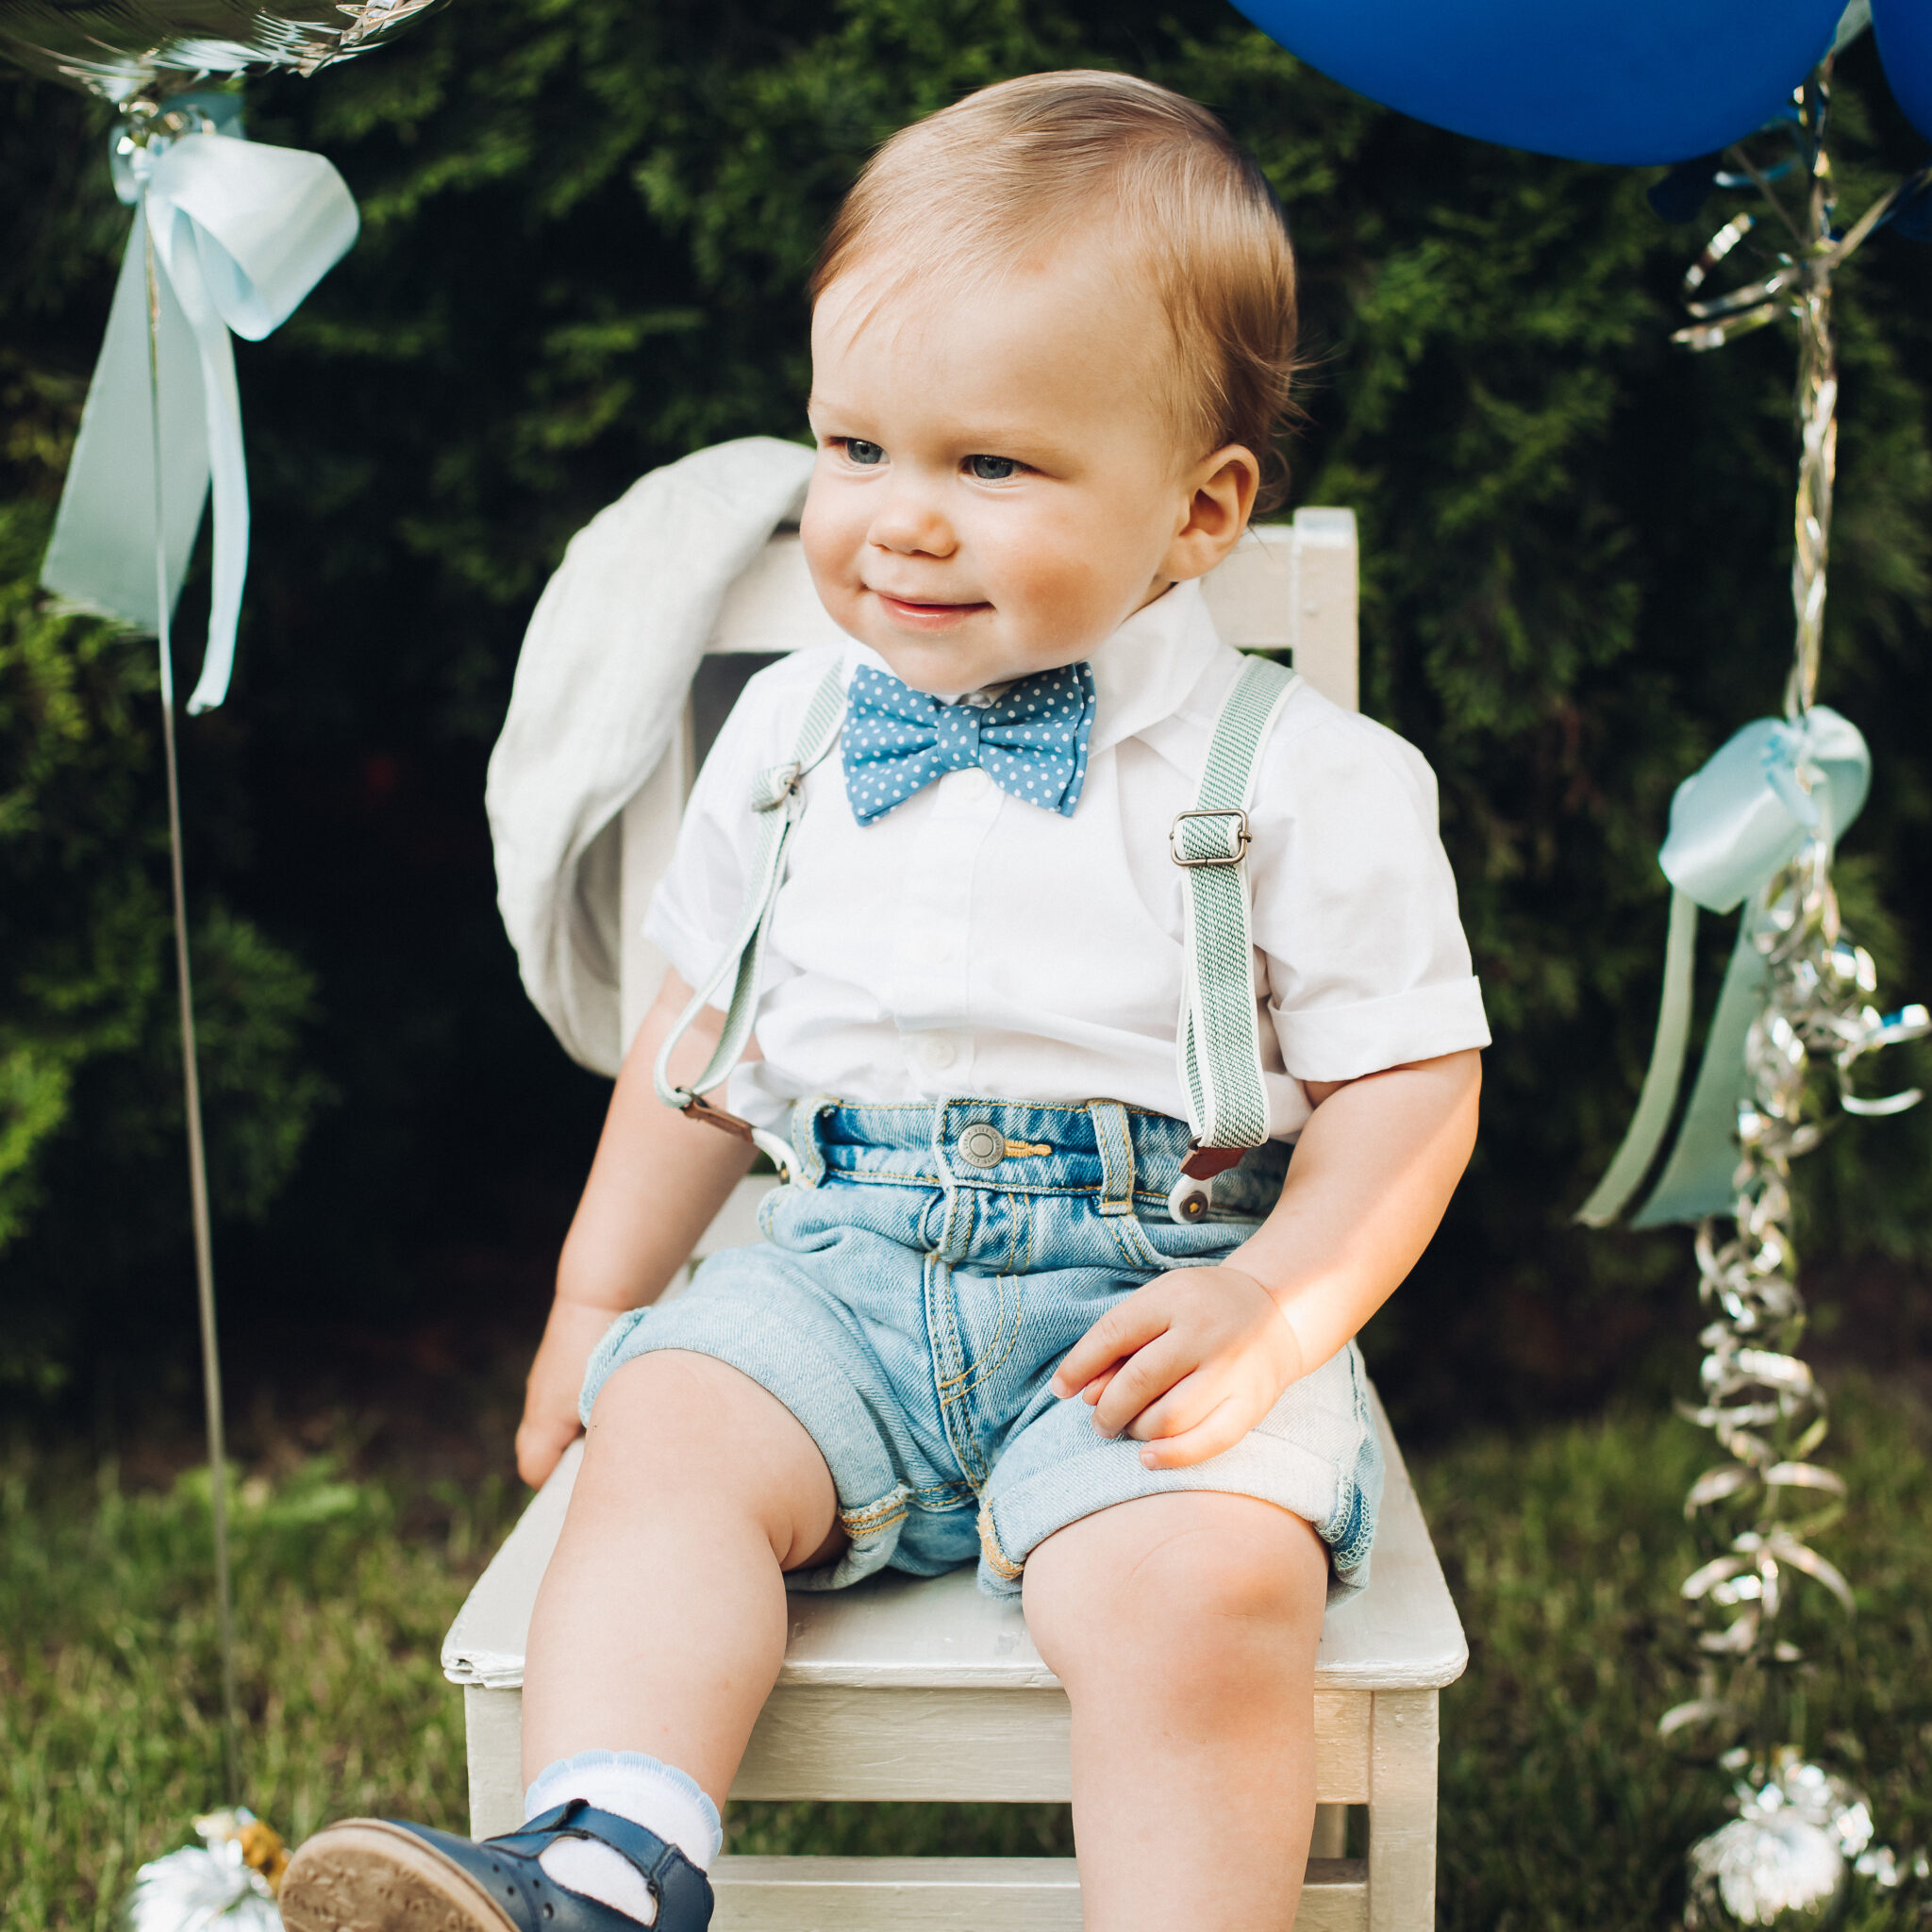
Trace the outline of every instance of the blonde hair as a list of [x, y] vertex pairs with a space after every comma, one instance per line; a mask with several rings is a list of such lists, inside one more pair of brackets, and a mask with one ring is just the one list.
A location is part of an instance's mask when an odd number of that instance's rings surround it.
[[1200, 455], [1239, 442], [1262, 462], [1260, 509], [1273, 508], [1286, 492], [1286, 469], [1274, 440], [1291, 413], [1296, 332], [1295, 267], [1283, 216], [1258, 167], [1209, 111], [1180, 94], [1128, 75], [1076, 70], [1027, 75], [984, 89], [893, 135], [870, 159], [836, 216], [809, 284], [812, 300], [854, 269], [881, 270], [884, 294], [937, 281], [965, 288], [991, 279], [1096, 232], [1139, 276], [1145, 276], [1168, 319], [1174, 342], [1171, 403], [1177, 435]]

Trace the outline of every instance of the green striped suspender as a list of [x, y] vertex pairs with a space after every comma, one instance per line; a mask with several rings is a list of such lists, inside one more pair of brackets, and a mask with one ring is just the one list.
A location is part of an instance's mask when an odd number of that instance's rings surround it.
[[[1186, 870], [1186, 977], [1178, 1039], [1180, 1073], [1196, 1146], [1168, 1204], [1178, 1220], [1198, 1220], [1208, 1209], [1208, 1179], [1268, 1139], [1244, 859], [1249, 841], [1246, 807], [1252, 796], [1258, 752], [1297, 676], [1266, 659], [1248, 657], [1216, 724], [1194, 807], [1176, 817], [1171, 834], [1171, 857]], [[752, 1032], [766, 941], [791, 831], [803, 810], [802, 779], [836, 744], [844, 711], [842, 665], [834, 665], [809, 699], [792, 761], [759, 774], [750, 803], [757, 821], [757, 841], [737, 927], [722, 957], [668, 1033], [654, 1065], [654, 1084], [662, 1103], [752, 1141], [789, 1176], [792, 1152], [783, 1140], [713, 1106], [702, 1096], [728, 1076]], [[673, 1085], [667, 1069], [674, 1051], [727, 976], [733, 982], [723, 1033], [705, 1068], [687, 1087]]]
[[[668, 1032], [654, 1064], [654, 1086], [661, 1103], [751, 1141], [774, 1161], [782, 1176], [790, 1177], [791, 1151], [784, 1140], [712, 1105], [703, 1096], [724, 1080], [736, 1065], [752, 1032], [767, 939], [791, 832], [803, 811], [802, 780], [838, 741], [845, 708], [842, 660], [832, 665], [808, 700], [791, 761], [761, 771], [755, 780], [750, 804], [755, 819], [756, 840], [737, 928], [719, 960]], [[703, 1071], [686, 1088], [674, 1085], [668, 1073], [673, 1053], [727, 976], [733, 981], [723, 1032]]]
[[1180, 1081], [1195, 1140], [1179, 1182], [1168, 1198], [1175, 1221], [1197, 1221], [1209, 1207], [1208, 1180], [1268, 1140], [1268, 1119], [1253, 962], [1249, 889], [1244, 858], [1250, 841], [1246, 808], [1252, 799], [1260, 750], [1284, 702], [1299, 681], [1297, 675], [1265, 658], [1248, 656], [1215, 724], [1194, 807], [1175, 817], [1170, 835], [1171, 856], [1185, 872], [1186, 975], [1177, 1041]]

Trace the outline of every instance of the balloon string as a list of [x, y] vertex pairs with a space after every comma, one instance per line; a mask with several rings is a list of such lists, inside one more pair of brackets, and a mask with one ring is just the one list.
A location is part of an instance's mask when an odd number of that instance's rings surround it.
[[1794, 721], [1811, 710], [1820, 669], [1836, 456], [1838, 377], [1832, 303], [1837, 256], [1832, 232], [1835, 194], [1825, 136], [1832, 64], [1827, 57], [1806, 86], [1804, 102], [1809, 162], [1802, 280], [1794, 307], [1800, 329], [1800, 357], [1795, 403], [1801, 450], [1794, 511], [1795, 536], [1791, 585], [1796, 628], [1794, 658], [1786, 692], [1786, 714]]
[[199, 1082], [186, 904], [182, 826], [175, 737], [169, 579], [162, 485], [158, 284], [147, 197], [143, 190], [141, 211], [144, 246], [154, 474], [157, 627], [166, 791], [169, 817], [174, 929], [202, 1364], [222, 1681], [225, 1774], [229, 1803], [239, 1805], [242, 1797], [231, 1580], [227, 1532], [226, 1467], [222, 1381], [216, 1325], [210, 1215]]

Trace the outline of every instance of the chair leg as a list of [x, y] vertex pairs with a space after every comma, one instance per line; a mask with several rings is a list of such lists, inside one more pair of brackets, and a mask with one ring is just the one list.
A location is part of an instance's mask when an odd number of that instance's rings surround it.
[[1368, 1856], [1370, 1932], [1429, 1932], [1435, 1923], [1435, 1904], [1439, 1695], [1431, 1690], [1375, 1691], [1372, 1718], [1370, 1813]]
[[491, 1690], [474, 1684], [465, 1687], [465, 1729], [469, 1773], [470, 1835], [477, 1840], [518, 1829], [525, 1820], [521, 1776], [521, 1690]]
[[1314, 1824], [1309, 1852], [1310, 1858], [1340, 1859], [1346, 1856], [1347, 1806], [1319, 1803], [1315, 1809]]

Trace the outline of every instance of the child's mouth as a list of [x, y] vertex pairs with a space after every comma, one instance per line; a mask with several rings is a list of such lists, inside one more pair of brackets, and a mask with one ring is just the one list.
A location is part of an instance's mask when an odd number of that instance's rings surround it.
[[944, 603], [904, 599], [874, 590], [875, 595], [889, 616], [896, 623], [911, 628], [930, 630], [943, 628], [976, 611], [990, 609], [991, 606], [983, 602]]

